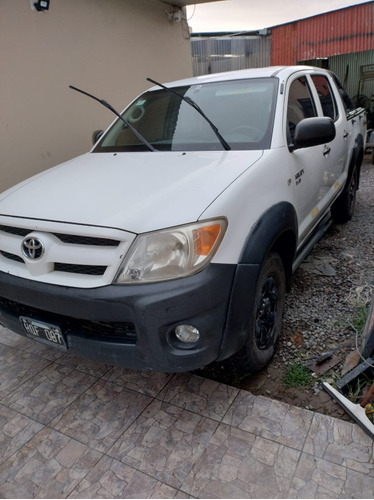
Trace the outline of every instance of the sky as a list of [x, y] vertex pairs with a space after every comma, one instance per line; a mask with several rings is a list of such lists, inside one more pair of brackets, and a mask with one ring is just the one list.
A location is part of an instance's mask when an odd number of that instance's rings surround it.
[[367, 0], [270, 0], [224, 0], [216, 2], [187, 7], [187, 17], [189, 26], [192, 28], [192, 32], [233, 31], [246, 31], [257, 30], [289, 22], [322, 13], [343, 8], [349, 6], [367, 2]]

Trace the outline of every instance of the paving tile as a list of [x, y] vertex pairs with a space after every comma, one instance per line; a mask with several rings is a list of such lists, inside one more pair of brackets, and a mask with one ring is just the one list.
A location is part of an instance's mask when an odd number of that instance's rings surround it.
[[99, 451], [106, 452], [149, 404], [152, 400], [148, 396], [140, 394], [110, 382], [100, 379], [75, 401], [60, 415], [50, 424], [54, 428], [75, 439]]
[[373, 479], [374, 486], [374, 442], [357, 424], [333, 418], [329, 416], [315, 413], [313, 419], [306, 441], [305, 446], [303, 451], [317, 457], [322, 458], [334, 463], [345, 466], [358, 472], [370, 475]]
[[0, 403], [0, 448], [1, 452], [0, 457], [0, 464], [2, 463], [14, 454], [36, 434], [43, 428], [43, 425], [32, 420], [27, 417], [20, 414], [5, 406]]
[[14, 390], [11, 395], [4, 399], [4, 403], [16, 410], [42, 423], [47, 424], [58, 415], [73, 401], [97, 380], [90, 376], [57, 363], [52, 363], [42, 371], [30, 379], [21, 386]]
[[102, 377], [105, 379], [127, 388], [153, 397], [157, 396], [160, 392], [175, 375], [170, 374], [155, 372], [139, 371], [131, 370], [119, 367], [113, 367]]
[[81, 482], [71, 494], [68, 498], [171, 498], [175, 498], [178, 492], [177, 490], [112, 458], [104, 456]]
[[31, 339], [26, 338], [11, 331], [0, 325], [0, 343], [5, 345], [9, 347], [14, 347], [23, 348], [21, 347], [25, 345], [27, 346], [31, 341]]
[[189, 374], [176, 375], [157, 398], [161, 400], [210, 418], [221, 421], [232, 403], [239, 392], [236, 388], [225, 385], [212, 380]]
[[374, 482], [373, 478], [365, 474], [350, 470], [345, 467], [305, 453], [302, 453], [300, 460], [295, 473], [289, 493], [289, 498], [373, 498], [374, 494]]
[[255, 396], [245, 391], [241, 391], [235, 400], [223, 420], [224, 423], [234, 426], [246, 431], [294, 448], [298, 450], [302, 450], [313, 418], [313, 412], [308, 411], [277, 401], [260, 396]]
[[20, 350], [5, 346], [0, 343], [0, 400], [4, 400], [7, 395], [11, 394], [20, 386], [45, 368], [51, 362]]
[[347, 470], [347, 479], [345, 484], [344, 493], [345, 498], [374, 499], [374, 481], [373, 476], [361, 473], [348, 469]]
[[15, 333], [5, 328], [0, 326], [0, 342], [8, 346], [17, 348], [34, 355], [39, 356], [48, 360], [53, 361], [59, 358], [63, 354], [62, 351], [32, 339], [23, 336]]
[[175, 497], [177, 499], [191, 499], [196, 497], [193, 497], [193, 496], [183, 492], [180, 490], [179, 490]]
[[65, 498], [79, 483], [96, 464], [103, 455], [80, 443], [51, 429], [44, 428], [15, 454], [0, 466], [0, 490], [2, 498]]
[[81, 371], [90, 375], [96, 378], [100, 378], [108, 372], [111, 368], [111, 366], [97, 361], [86, 358], [82, 358], [74, 355], [68, 352], [64, 352], [57, 362], [63, 365], [71, 368], [75, 370]]
[[30, 354], [41, 357], [50, 361], [54, 361], [63, 355], [62, 351], [37, 341], [12, 332], [11, 331], [0, 326], [0, 343], [1, 343], [10, 347], [14, 347], [22, 350]]
[[356, 424], [294, 407], [189, 374], [174, 375], [134, 371], [102, 364], [61, 352], [15, 334], [0, 326], [0, 498], [274, 498], [374, 498], [374, 441]]
[[142, 414], [125, 432], [108, 452], [109, 455], [125, 463], [130, 466], [178, 489], [186, 476], [203, 451], [213, 434], [217, 426], [215, 421], [172, 405], [156, 400]]
[[289, 493], [291, 498], [321, 498], [321, 496], [328, 498], [338, 498], [343, 490], [346, 479], [346, 468], [342, 467], [304, 453], [302, 453], [299, 464], [298, 464]]
[[200, 498], [287, 498], [290, 485], [301, 453], [296, 450], [225, 424], [220, 425], [201, 456], [195, 463], [191, 471], [184, 481], [181, 488], [185, 492]]
[[50, 361], [57, 361], [63, 356], [63, 352], [60, 350], [31, 339], [25, 339], [28, 341], [27, 344], [22, 345], [21, 348], [24, 351], [34, 355]]

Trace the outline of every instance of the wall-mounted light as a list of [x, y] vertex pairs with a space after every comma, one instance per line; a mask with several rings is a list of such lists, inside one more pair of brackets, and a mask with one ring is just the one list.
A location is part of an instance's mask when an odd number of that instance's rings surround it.
[[49, 9], [50, 0], [36, 0], [38, 1], [31, 0], [31, 5], [34, 11], [35, 10], [41, 12], [41, 11], [45, 11]]
[[168, 17], [169, 21], [180, 22], [185, 19], [184, 18], [183, 15], [183, 11], [179, 8], [175, 6], [173, 6], [171, 11], [165, 10], [166, 13]]
[[174, 11], [173, 16], [173, 21], [176, 22], [181, 22], [183, 19], [183, 14], [182, 10], [178, 9]]

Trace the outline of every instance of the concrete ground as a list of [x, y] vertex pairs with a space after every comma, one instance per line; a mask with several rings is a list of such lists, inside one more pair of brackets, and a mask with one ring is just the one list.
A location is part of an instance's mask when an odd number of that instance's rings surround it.
[[355, 424], [295, 407], [190, 374], [177, 375], [137, 372], [99, 364], [74, 357], [16, 335], [0, 326], [0, 498], [370, 498], [374, 498], [374, 445], [369, 436]]

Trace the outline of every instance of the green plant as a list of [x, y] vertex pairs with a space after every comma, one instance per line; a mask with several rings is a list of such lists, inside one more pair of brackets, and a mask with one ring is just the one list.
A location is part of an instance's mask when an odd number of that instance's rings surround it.
[[348, 392], [346, 396], [350, 401], [356, 404], [359, 403], [366, 391], [371, 385], [373, 381], [371, 377], [363, 373], [358, 377], [352, 381], [352, 383], [348, 385]]
[[353, 330], [359, 333], [361, 333], [365, 326], [368, 314], [368, 309], [367, 305], [361, 303], [355, 306], [354, 313], [339, 320], [335, 321], [335, 326], [340, 327], [344, 327], [349, 326]]
[[356, 307], [356, 310], [354, 315], [352, 319], [351, 320], [351, 324], [355, 330], [359, 331], [357, 332], [362, 332], [363, 329], [367, 320], [368, 310], [367, 306], [365, 305], [361, 305]]
[[308, 387], [312, 385], [314, 381], [311, 373], [302, 363], [298, 362], [292, 362], [288, 367], [286, 372], [282, 380], [282, 381], [286, 387]]

